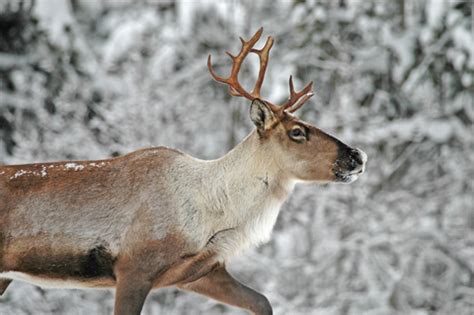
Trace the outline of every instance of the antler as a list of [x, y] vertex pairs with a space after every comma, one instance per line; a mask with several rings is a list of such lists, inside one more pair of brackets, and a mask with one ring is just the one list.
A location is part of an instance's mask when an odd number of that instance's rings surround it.
[[314, 95], [312, 87], [313, 83], [312, 81], [305, 86], [301, 91], [295, 93], [292, 77], [290, 74], [289, 82], [290, 92], [290, 96], [286, 102], [280, 107], [282, 111], [287, 110], [292, 113], [301, 108], [308, 99]]
[[[253, 48], [260, 38], [264, 28], [260, 28], [252, 37], [249, 41], [245, 41], [241, 36], [242, 47], [240, 52], [237, 56], [233, 56], [229, 51], [225, 54], [229, 55], [233, 62], [231, 73], [229, 77], [225, 78], [218, 76], [212, 68], [211, 59], [211, 54], [208, 58], [208, 67], [211, 74], [216, 81], [229, 85], [230, 94], [234, 96], [242, 96], [250, 100], [254, 100], [256, 98], [260, 98], [260, 90], [263, 82], [268, 61], [268, 56], [273, 43], [273, 38], [269, 36], [263, 49], [259, 50]], [[243, 88], [238, 80], [238, 74], [245, 58], [251, 51], [259, 55], [260, 61], [260, 69], [257, 81], [253, 90], [249, 93]]]
[[[229, 55], [233, 62], [230, 76], [226, 78], [221, 77], [216, 74], [212, 67], [211, 59], [211, 55], [208, 56], [208, 68], [213, 78], [217, 81], [229, 85], [229, 93], [234, 96], [244, 97], [250, 100], [253, 100], [261, 97], [260, 93], [269, 59], [269, 54], [274, 42], [273, 38], [270, 35], [262, 49], [254, 49], [253, 47], [259, 40], [264, 28], [260, 28], [252, 37], [249, 41], [245, 41], [241, 36], [242, 47], [238, 55], [234, 57], [228, 50], [225, 54]], [[258, 77], [255, 85], [252, 91], [248, 92], [243, 88], [238, 80], [238, 75], [243, 62], [246, 57], [251, 52], [255, 53], [259, 56], [260, 66]], [[300, 108], [313, 94], [312, 91], [312, 82], [306, 85], [304, 89], [295, 93], [292, 78], [290, 75], [290, 96], [287, 102], [279, 107], [266, 100], [264, 101], [268, 104], [276, 111], [286, 111], [293, 112]]]
[[[269, 56], [270, 49], [272, 48], [274, 42], [273, 37], [269, 36], [263, 48], [259, 50], [255, 49], [251, 49], [251, 52], [256, 53], [259, 57], [260, 63], [260, 67], [257, 81], [253, 90], [251, 94], [256, 97], [260, 98], [260, 92], [263, 82], [266, 70], [268, 64]], [[263, 28], [260, 28], [260, 31], [263, 31]]]

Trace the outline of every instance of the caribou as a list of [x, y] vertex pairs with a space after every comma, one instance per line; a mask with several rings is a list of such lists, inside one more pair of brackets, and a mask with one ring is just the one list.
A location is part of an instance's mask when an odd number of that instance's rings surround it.
[[[282, 205], [298, 182], [353, 182], [364, 172], [367, 156], [361, 149], [352, 148], [312, 125], [297, 118], [294, 114], [313, 95], [312, 82], [299, 91], [295, 90], [291, 76], [289, 80], [289, 98], [280, 106], [261, 97], [260, 93], [274, 40], [269, 36], [262, 49], [253, 48], [263, 34], [261, 28], [247, 41], [241, 38], [242, 46], [238, 55], [228, 54], [232, 60], [231, 75], [226, 79], [216, 74], [209, 54], [208, 69], [215, 80], [228, 86], [231, 95], [250, 100], [250, 118], [256, 127], [245, 139], [223, 157], [213, 160], [200, 160], [177, 150], [163, 147], [142, 149], [116, 158], [91, 161], [72, 161], [0, 166], [0, 295], [12, 281], [24, 281], [45, 287], [84, 288], [116, 288], [114, 315], [132, 315], [140, 313], [147, 296], [152, 289], [173, 286], [186, 291], [194, 292], [259, 315], [272, 314], [272, 307], [266, 297], [232, 277], [226, 269], [226, 262], [244, 249], [258, 245], [268, 240]], [[245, 58], [251, 53], [258, 55], [260, 67], [254, 88], [249, 92], [239, 82], [238, 75]]]

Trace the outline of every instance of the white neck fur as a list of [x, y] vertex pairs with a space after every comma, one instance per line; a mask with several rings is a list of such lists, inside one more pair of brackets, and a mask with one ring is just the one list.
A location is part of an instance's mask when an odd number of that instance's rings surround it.
[[214, 224], [215, 231], [228, 230], [225, 241], [232, 244], [226, 244], [226, 251], [235, 252], [250, 246], [259, 244], [268, 240], [278, 215], [281, 206], [291, 192], [294, 186], [294, 181], [278, 166], [267, 147], [261, 143], [258, 135], [255, 130], [248, 137], [222, 158], [208, 162], [206, 169], [208, 173], [205, 179], [206, 193], [209, 218]]

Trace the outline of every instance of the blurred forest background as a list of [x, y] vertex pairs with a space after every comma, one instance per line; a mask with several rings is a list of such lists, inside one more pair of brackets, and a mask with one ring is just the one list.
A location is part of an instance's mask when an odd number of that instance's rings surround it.
[[[219, 74], [228, 74], [230, 63], [223, 51], [239, 51], [239, 35], [247, 38], [263, 25], [265, 34], [276, 38], [262, 95], [281, 103], [288, 95], [288, 76], [293, 73], [297, 88], [314, 79], [316, 96], [298, 114], [349, 144], [362, 148], [369, 156], [367, 172], [353, 185], [298, 186], [281, 211], [271, 242], [232, 261], [230, 268], [235, 277], [267, 294], [277, 314], [359, 315], [418, 314], [474, 315], [474, 129], [474, 74], [473, 1], [417, 0], [260, 1], [246, 0], [186, 1], [0, 0], [0, 163], [7, 164], [73, 159], [100, 159], [120, 155], [142, 147], [165, 145], [177, 148], [202, 159], [221, 157], [252, 130], [248, 101], [229, 96], [225, 87], [212, 81], [206, 66], [207, 55], [212, 52]], [[112, 314], [113, 291], [47, 290], [15, 282], [0, 301], [0, 314]], [[169, 288], [152, 293], [142, 314], [245, 314], [237, 309], [223, 306], [205, 298]], [[256, 80], [258, 59], [252, 56], [240, 78], [250, 86]]]

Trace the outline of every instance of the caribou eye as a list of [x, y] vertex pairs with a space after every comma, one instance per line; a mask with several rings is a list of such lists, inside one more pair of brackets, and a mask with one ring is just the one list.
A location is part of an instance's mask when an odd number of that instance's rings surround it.
[[298, 142], [300, 142], [306, 140], [306, 135], [304, 131], [302, 129], [298, 128], [295, 128], [291, 130], [290, 129], [289, 134], [288, 132], [290, 138]]

